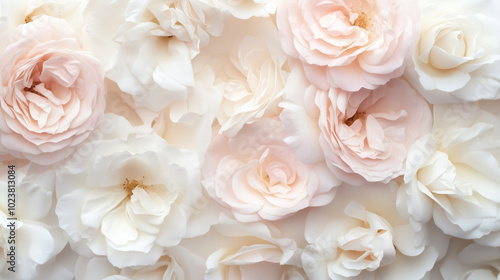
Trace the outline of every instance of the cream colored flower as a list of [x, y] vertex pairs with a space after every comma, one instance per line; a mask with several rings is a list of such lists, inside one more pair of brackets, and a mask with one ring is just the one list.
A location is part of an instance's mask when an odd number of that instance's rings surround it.
[[[305, 229], [305, 236], [309, 244], [305, 247], [302, 257], [302, 264], [309, 279], [322, 280], [333, 279], [337, 280], [358, 279], [423, 279], [427, 272], [432, 269], [436, 261], [446, 253], [448, 238], [438, 231], [414, 231], [408, 221], [399, 215], [396, 210], [396, 190], [394, 184], [368, 184], [361, 187], [347, 186], [341, 186], [334, 201], [325, 207], [311, 209], [307, 217]], [[405, 267], [404, 276], [402, 274], [401, 267]]]
[[213, 69], [215, 76], [215, 85], [221, 92], [222, 98], [216, 114], [217, 120], [221, 127], [219, 132], [231, 137], [237, 134], [245, 124], [250, 124], [261, 118], [278, 116], [280, 109], [277, 104], [283, 100], [285, 82], [288, 75], [287, 57], [280, 48], [276, 27], [270, 18], [253, 18], [245, 21], [233, 19], [226, 22], [226, 27], [220, 37], [215, 39], [211, 43], [198, 58]]
[[469, 101], [476, 101], [482, 99], [500, 99], [500, 88], [498, 71], [500, 64], [500, 43], [497, 39], [500, 35], [500, 21], [497, 14], [500, 9], [500, 3], [494, 0], [478, 1], [471, 1], [463, 0], [457, 1], [447, 0], [438, 2], [425, 0], [419, 2], [422, 16], [420, 30], [420, 39], [408, 66], [406, 75], [428, 101], [434, 104]]
[[416, 227], [432, 222], [445, 233], [452, 236], [468, 239], [475, 239], [482, 238], [485, 244], [499, 244], [497, 240], [500, 228], [500, 169], [498, 152], [500, 145], [498, 138], [500, 131], [498, 124], [500, 114], [496, 107], [499, 103], [487, 104], [434, 105], [434, 126], [433, 133], [418, 140], [410, 149], [406, 164], [407, 168], [404, 176], [405, 182], [400, 191], [401, 207], [407, 210]]
[[138, 106], [147, 108], [157, 112], [162, 110], [172, 102], [178, 100], [186, 100], [188, 93], [188, 88], [194, 85], [194, 74], [191, 60], [200, 53], [200, 48], [207, 45], [211, 36], [219, 35], [223, 27], [224, 15], [210, 1], [200, 0], [189, 1], [175, 0], [132, 1], [124, 0], [117, 1], [91, 0], [85, 11], [88, 35], [85, 45], [104, 63], [107, 76], [118, 84], [121, 90], [131, 95]]
[[190, 217], [196, 209], [196, 204], [202, 195], [198, 157], [194, 152], [180, 149], [167, 143], [157, 135], [150, 135], [142, 131], [133, 129], [125, 120], [116, 116], [109, 115], [108, 119], [112, 120], [112, 130], [101, 138], [84, 145], [66, 165], [60, 173], [57, 185], [58, 202], [56, 210], [61, 226], [71, 238], [72, 247], [81, 254], [90, 250], [97, 255], [106, 256], [114, 266], [121, 267], [155, 264], [163, 254], [164, 247], [176, 246], [186, 234]]

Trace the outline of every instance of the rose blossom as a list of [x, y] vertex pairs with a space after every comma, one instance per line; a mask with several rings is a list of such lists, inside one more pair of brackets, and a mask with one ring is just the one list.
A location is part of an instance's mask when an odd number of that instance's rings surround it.
[[103, 85], [104, 76], [102, 66], [96, 59], [82, 49], [74, 31], [62, 20], [43, 16], [32, 22], [20, 26], [6, 35], [0, 46], [0, 77], [1, 81], [0, 102], [0, 155], [10, 154], [15, 157], [24, 158], [39, 164], [48, 165], [61, 160], [69, 155], [75, 146], [84, 141], [100, 120], [105, 108], [105, 91]]
[[485, 280], [497, 280], [500, 275], [500, 252], [499, 248], [495, 247], [484, 246], [470, 241], [458, 239], [453, 239], [450, 244], [450, 249], [445, 257], [439, 270], [441, 274], [442, 279]]
[[202, 244], [210, 243], [214, 245], [204, 247], [205, 251], [209, 248], [213, 250], [206, 258], [206, 268], [204, 278], [206, 280], [226, 280], [249, 279], [291, 279], [296, 280], [303, 279], [299, 269], [293, 264], [298, 250], [296, 242], [292, 239], [284, 237], [278, 229], [272, 226], [259, 223], [242, 224], [232, 220], [224, 219], [218, 225], [214, 226], [216, 232], [204, 238], [209, 238], [210, 242], [206, 242]]
[[500, 224], [500, 173], [499, 156], [500, 144], [498, 140], [500, 134], [498, 102], [488, 102], [492, 104], [474, 104], [434, 105], [434, 124], [433, 133], [420, 138], [409, 150], [404, 179], [405, 183], [400, 190], [400, 198], [401, 206], [410, 216], [417, 227], [432, 222], [446, 234], [465, 239], [479, 239], [482, 243], [493, 246], [499, 246]]
[[94, 52], [104, 63], [107, 77], [116, 82], [121, 89], [132, 96], [136, 104], [140, 107], [146, 107], [155, 111], [160, 111], [175, 100], [185, 100], [187, 96], [189, 87], [194, 85], [194, 76], [191, 60], [200, 53], [200, 48], [207, 45], [211, 36], [217, 36], [222, 31], [224, 16], [214, 5], [210, 0], [194, 0], [190, 1], [176, 0], [129, 1], [125, 0], [114, 1], [100, 0], [90, 0], [85, 12], [86, 20], [88, 24], [87, 29], [86, 46]]
[[201, 66], [194, 64], [196, 78], [194, 86], [189, 89], [187, 100], [183, 100], [175, 101], [166, 108], [153, 120], [151, 125], [155, 132], [163, 138], [169, 143], [184, 149], [194, 150], [198, 155], [202, 163], [204, 156], [212, 138], [212, 125], [215, 118], [216, 112], [221, 99], [220, 93], [217, 88], [213, 85], [215, 77], [211, 67], [205, 65]]
[[[146, 128], [135, 129], [122, 118], [115, 115], [107, 115], [104, 123], [109, 123], [110, 127], [96, 130], [101, 136], [78, 149], [59, 174], [59, 178], [56, 184], [57, 188], [58, 203], [55, 211], [59, 218], [60, 225], [70, 237], [71, 246], [81, 254], [93, 253], [102, 256], [106, 256], [113, 265], [121, 268], [127, 266], [150, 265], [156, 263], [163, 253], [165, 247], [176, 246], [188, 232], [188, 221], [195, 210], [202, 193], [198, 157], [194, 152], [180, 149], [175, 146], [167, 144], [160, 136], [148, 134]], [[91, 140], [100, 135], [91, 134]], [[198, 232], [204, 233], [204, 229], [198, 227]]]
[[335, 87], [350, 91], [357, 91], [362, 88], [373, 89], [386, 83], [391, 79], [402, 75], [405, 67], [405, 60], [410, 57], [417, 38], [418, 7], [416, 1], [382, 0], [371, 1], [367, 0], [355, 1], [350, 0], [336, 1], [327, 1], [313, 0], [309, 1], [295, 0], [289, 0], [279, 3], [277, 15], [277, 22], [283, 47], [286, 53], [295, 58], [300, 59], [310, 82], [322, 89], [326, 90], [330, 87]]
[[209, 195], [226, 208], [231, 211], [237, 220], [244, 222], [262, 220], [276, 220], [281, 219], [309, 206], [318, 206], [326, 204], [332, 200], [335, 193], [334, 187], [340, 183], [330, 173], [324, 164], [307, 166], [297, 159], [284, 141], [283, 131], [278, 120], [272, 119], [263, 119], [245, 127], [234, 137], [229, 139], [221, 135], [215, 138], [206, 156], [206, 160], [203, 170], [204, 179], [203, 183]]
[[[47, 275], [48, 272], [56, 270], [57, 264], [53, 264], [53, 258], [59, 254], [67, 243], [67, 238], [58, 226], [57, 219], [53, 211], [53, 196], [55, 176], [53, 171], [31, 163], [22, 166], [13, 161], [9, 166], [1, 164], [0, 183], [2, 190], [0, 194], [0, 279], [21, 279], [25, 280], [36, 279], [43, 279], [42, 275]], [[14, 257], [12, 257], [11, 247], [15, 247]]]
[[420, 30], [420, 39], [407, 68], [407, 77], [430, 103], [442, 103], [472, 101], [483, 99], [500, 99], [500, 87], [498, 71], [500, 64], [500, 21], [498, 17], [498, 11], [500, 11], [500, 2], [495, 0], [475, 1], [461, 0], [457, 1], [451, 0], [439, 1], [426, 0], [418, 1], [421, 7], [422, 15]]
[[128, 267], [121, 269], [112, 266], [105, 257], [90, 257], [80, 256], [76, 263], [75, 276], [75, 280], [89, 280], [102, 279], [106, 280], [117, 279], [129, 280], [134, 279], [152, 279], [177, 280], [202, 279], [205, 265], [204, 260], [181, 246], [176, 246], [169, 249], [167, 253], [161, 256], [157, 262], [148, 266]]
[[247, 19], [251, 17], [266, 17], [276, 12], [277, 4], [277, 0], [223, 0], [219, 0], [215, 2], [217, 6], [221, 7], [221, 9], [229, 11], [234, 17], [242, 19]]
[[436, 261], [446, 253], [448, 238], [436, 229], [425, 229], [421, 231], [414, 231], [410, 225], [409, 221], [397, 214], [396, 207], [396, 198], [397, 190], [394, 184], [375, 184], [371, 183], [361, 187], [349, 186], [341, 186], [333, 202], [326, 206], [309, 210], [305, 228], [305, 237], [310, 244], [306, 246], [302, 255], [302, 265], [309, 279], [321, 280], [334, 279], [387, 279], [422, 279], [433, 267]]
[[83, 25], [83, 10], [86, 4], [86, 1], [72, 0], [19, 0], [17, 1], [3, 1], [0, 5], [0, 14], [2, 18], [5, 18], [5, 22], [9, 28], [15, 28], [15, 27], [35, 20], [44, 15], [56, 18], [61, 18], [74, 29], [80, 31]]
[[288, 73], [287, 55], [281, 50], [276, 27], [271, 18], [253, 18], [244, 21], [235, 19], [231, 19], [226, 22], [226, 27], [220, 37], [214, 39], [196, 59], [203, 63], [211, 66], [216, 76], [215, 85], [223, 95], [216, 116], [221, 127], [219, 132], [231, 137], [237, 134], [242, 127], [264, 117], [273, 117], [279, 114], [280, 109], [277, 104], [283, 100], [284, 94], [283, 90]]
[[324, 91], [312, 86], [306, 87], [299, 79], [291, 80], [287, 88], [287, 101], [282, 104], [284, 108], [281, 118], [291, 135], [287, 140], [302, 161], [309, 162], [316, 162], [325, 160], [328, 166], [339, 179], [355, 184], [359, 184], [365, 180], [387, 182], [403, 173], [407, 150], [416, 139], [429, 131], [431, 124], [431, 113], [428, 105], [422, 97], [402, 79], [395, 79], [387, 84], [372, 91], [364, 89], [358, 92], [352, 93], [332, 88], [328, 91]]

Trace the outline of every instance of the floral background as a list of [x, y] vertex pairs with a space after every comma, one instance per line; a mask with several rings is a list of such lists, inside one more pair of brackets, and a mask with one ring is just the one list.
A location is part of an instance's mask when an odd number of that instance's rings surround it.
[[500, 55], [500, 0], [49, 0], [0, 0], [0, 269], [0, 279], [107, 280], [142, 279], [244, 279], [248, 280], [351, 279], [500, 279]]

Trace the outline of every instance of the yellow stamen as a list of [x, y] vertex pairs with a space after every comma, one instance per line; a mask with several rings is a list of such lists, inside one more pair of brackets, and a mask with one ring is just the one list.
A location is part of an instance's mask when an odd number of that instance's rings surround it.
[[123, 189], [127, 191], [127, 197], [130, 198], [133, 194], [133, 190], [137, 187], [141, 188], [145, 190], [149, 187], [145, 185], [144, 186], [143, 179], [140, 181], [138, 181], [134, 179], [130, 181], [128, 178], [126, 178], [123, 184]]
[[354, 21], [353, 25], [360, 27], [366, 30], [371, 26], [371, 21], [366, 14], [366, 13], [363, 12], [357, 16], [359, 17]]

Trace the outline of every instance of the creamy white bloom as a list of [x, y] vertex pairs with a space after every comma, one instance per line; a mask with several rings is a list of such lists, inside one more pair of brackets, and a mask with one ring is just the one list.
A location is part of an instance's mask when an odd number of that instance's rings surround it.
[[211, 36], [217, 35], [222, 31], [224, 15], [208, 1], [202, 0], [187, 1], [175, 0], [163, 1], [159, 0], [145, 1], [133, 1], [123, 0], [110, 2], [105, 0], [91, 0], [85, 12], [88, 25], [86, 29], [89, 35], [86, 41], [86, 46], [94, 52], [104, 63], [107, 77], [115, 81], [123, 91], [131, 95], [138, 106], [150, 108], [155, 111], [160, 111], [173, 101], [186, 99], [188, 87], [195, 85], [191, 61], [199, 52], [201, 47], [207, 45]]
[[[29, 163], [23, 166], [16, 164], [15, 168], [10, 168], [6, 165], [2, 165], [0, 179], [0, 185], [4, 186], [0, 194], [0, 279], [21, 279], [25, 280], [36, 279], [41, 275], [41, 269], [50, 270], [54, 268], [49, 263], [66, 245], [67, 239], [57, 224], [57, 220], [53, 212], [53, 195], [55, 175], [52, 170]], [[8, 176], [14, 174], [8, 170], [15, 171], [15, 182], [14, 186], [15, 192], [9, 191], [13, 185]]]
[[181, 246], [176, 246], [169, 249], [167, 253], [161, 256], [157, 262], [148, 266], [127, 267], [122, 269], [112, 266], [105, 257], [99, 257], [95, 256], [91, 257], [80, 256], [76, 263], [75, 280], [116, 279], [150, 279], [179, 280], [203, 279], [204, 260]]
[[[334, 201], [327, 206], [313, 209], [308, 214], [305, 230], [305, 237], [310, 244], [306, 246], [302, 255], [303, 266], [309, 278], [317, 280], [332, 279], [421, 279], [431, 270], [435, 263], [446, 251], [447, 238], [440, 232], [414, 231], [406, 219], [398, 215], [395, 207], [396, 191], [394, 184], [371, 184], [361, 187], [357, 187], [345, 185], [341, 186]], [[405, 268], [404, 277], [401, 272], [401, 267]]]
[[425, 98], [432, 103], [442, 103], [472, 101], [483, 99], [500, 99], [500, 76], [498, 72], [500, 65], [500, 20], [497, 15], [500, 10], [500, 2], [493, 0], [475, 1], [461, 0], [457, 1], [451, 0], [440, 1], [424, 0], [419, 2], [422, 16], [420, 30], [420, 39], [415, 49], [412, 59], [407, 67], [407, 76], [420, 91]]
[[221, 99], [221, 95], [219, 90], [213, 86], [215, 76], [211, 68], [205, 65], [195, 65], [195, 69], [202, 68], [196, 71], [196, 78], [194, 86], [189, 88], [189, 92], [187, 100], [174, 101], [153, 120], [151, 125], [153, 129], [169, 143], [184, 149], [188, 149], [196, 151], [202, 163], [204, 156], [212, 138], [212, 124], [215, 118], [216, 111]]
[[469, 241], [458, 239], [453, 239], [450, 244], [450, 249], [443, 261], [439, 269], [442, 279], [482, 280], [497, 280], [500, 276], [500, 248], [485, 246]]
[[216, 75], [215, 84], [222, 93], [222, 99], [216, 116], [221, 127], [219, 133], [223, 133], [228, 136], [234, 136], [245, 125], [264, 117], [276, 116], [280, 111], [278, 104], [283, 98], [283, 90], [288, 73], [287, 68], [287, 57], [281, 49], [278, 38], [276, 27], [270, 18], [253, 18], [245, 21], [233, 19], [226, 22], [226, 27], [220, 37], [213, 40], [199, 57], [213, 68]]
[[408, 212], [417, 228], [431, 221], [445, 233], [456, 237], [468, 239], [475, 239], [483, 237], [486, 244], [499, 245], [498, 241], [500, 226], [500, 144], [499, 137], [500, 133], [498, 101], [490, 104], [485, 103], [446, 105], [434, 105], [434, 126], [433, 133], [420, 139], [410, 148], [407, 160], [407, 167], [404, 178], [405, 183], [400, 190], [400, 206]]
[[46, 15], [52, 17], [62, 19], [74, 29], [80, 33], [83, 23], [83, 11], [87, 1], [73, 0], [20, 0], [18, 1], [0, 1], [0, 18], [4, 19], [8, 27], [11, 28], [33, 21], [40, 18], [40, 16]]
[[106, 120], [110, 120], [108, 131], [102, 138], [90, 142], [82, 146], [69, 161], [59, 175], [57, 186], [58, 201], [56, 210], [61, 226], [71, 238], [72, 247], [81, 254], [91, 251], [97, 255], [106, 256], [114, 266], [120, 267], [155, 264], [162, 255], [164, 247], [176, 246], [186, 234], [189, 218], [196, 209], [196, 204], [202, 195], [198, 157], [194, 152], [180, 149], [175, 146], [167, 144], [164, 139], [133, 128], [123, 119], [113, 115], [108, 115]]
[[242, 19], [247, 19], [251, 17], [266, 17], [276, 12], [277, 4], [278, 0], [217, 0], [215, 4], [221, 8], [221, 9], [226, 10], [231, 13], [234, 17]]
[[[215, 230], [222, 236], [214, 237], [213, 241], [222, 241], [215, 244], [219, 247], [207, 257], [206, 262], [205, 280], [227, 280], [250, 279], [286, 279], [287, 274], [300, 275], [300, 271], [288, 264], [293, 261], [293, 257], [297, 249], [297, 246], [294, 240], [283, 237], [277, 228], [259, 223], [245, 224], [241, 224], [235, 221], [226, 220], [215, 226]], [[289, 278], [292, 279], [301, 279], [299, 278]]]

